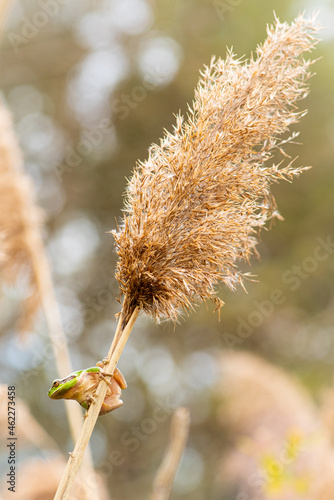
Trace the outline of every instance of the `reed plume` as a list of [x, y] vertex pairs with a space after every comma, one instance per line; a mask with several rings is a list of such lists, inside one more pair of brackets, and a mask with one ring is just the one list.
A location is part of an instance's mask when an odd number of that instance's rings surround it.
[[23, 171], [23, 162], [19, 147], [13, 130], [13, 126], [10, 114], [3, 105], [0, 105], [0, 233], [2, 237], [0, 243], [2, 257], [0, 261], [1, 279], [13, 283], [24, 269], [28, 277], [29, 294], [24, 302], [25, 306], [20, 321], [20, 326], [24, 329], [30, 328], [40, 305], [40, 296], [33, 269], [34, 251], [34, 244], [29, 244], [39, 239], [39, 234], [42, 218], [42, 213], [35, 203], [32, 183]]
[[124, 313], [127, 318], [136, 306], [155, 318], [177, 320], [180, 312], [193, 308], [195, 303], [204, 299], [213, 299], [219, 306], [221, 302], [216, 295], [216, 285], [221, 282], [233, 290], [244, 278], [236, 265], [241, 258], [248, 261], [255, 248], [259, 231], [270, 218], [279, 217], [270, 185], [280, 179], [290, 179], [301, 172], [304, 168], [270, 163], [276, 150], [286, 156], [282, 146], [297, 137], [296, 132], [282, 139], [282, 135], [306, 113], [296, 110], [296, 103], [308, 94], [307, 79], [311, 76], [310, 67], [312, 61], [303, 58], [303, 54], [313, 49], [317, 41], [314, 35], [318, 29], [314, 17], [308, 20], [300, 15], [291, 25], [275, 20], [275, 25], [267, 28], [268, 39], [256, 49], [256, 57], [248, 60], [238, 59], [230, 50], [225, 60], [213, 58], [209, 66], [203, 71], [186, 119], [178, 115], [173, 133], [166, 133], [160, 144], [151, 146], [147, 160], [138, 164], [128, 185], [124, 217], [119, 229], [113, 232], [119, 258], [116, 275], [124, 301]]
[[237, 496], [251, 500], [265, 500], [272, 497], [278, 500], [323, 500], [333, 498], [334, 492], [334, 456], [331, 438], [331, 429], [321, 421], [321, 413], [311, 396], [301, 384], [290, 374], [251, 353], [243, 352], [224, 352], [219, 355], [220, 374], [216, 389], [218, 422], [229, 439], [229, 444], [223, 455], [217, 470], [216, 482], [217, 486], [217, 497], [229, 497], [228, 492], [233, 492], [233, 497]]
[[[186, 119], [179, 114], [173, 133], [166, 132], [164, 139], [150, 148], [148, 160], [138, 164], [128, 185], [123, 221], [117, 231], [113, 231], [119, 258], [116, 271], [116, 276], [124, 299], [116, 331], [106, 360], [105, 372], [113, 373], [140, 311], [147, 313], [155, 319], [169, 319], [176, 321], [182, 311], [191, 309], [199, 300], [212, 299], [220, 306], [221, 302], [216, 295], [216, 285], [221, 282], [233, 289], [244, 277], [237, 267], [239, 259], [247, 260], [255, 250], [258, 232], [270, 218], [279, 216], [270, 189], [271, 184], [280, 179], [290, 179], [304, 169], [294, 168], [291, 163], [285, 166], [268, 164], [277, 150], [285, 155], [282, 146], [295, 138], [296, 134], [279, 139], [306, 111], [296, 111], [296, 102], [307, 95], [308, 89], [305, 81], [311, 76], [310, 67], [312, 61], [303, 59], [302, 54], [313, 49], [317, 42], [314, 36], [318, 29], [314, 18], [307, 20], [300, 16], [290, 25], [276, 21], [274, 27], [268, 27], [268, 39], [257, 48], [257, 57], [242, 61], [229, 52], [225, 61], [214, 58], [203, 72], [195, 94], [195, 99]], [[67, 500], [76, 474], [79, 468], [107, 391], [107, 385], [100, 382], [95, 395], [95, 404], [90, 406], [80, 436], [70, 457], [54, 500]]]

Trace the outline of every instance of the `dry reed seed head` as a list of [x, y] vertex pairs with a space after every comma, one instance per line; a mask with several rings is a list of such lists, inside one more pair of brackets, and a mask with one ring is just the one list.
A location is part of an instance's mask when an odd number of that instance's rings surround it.
[[215, 390], [219, 402], [217, 410], [218, 421], [221, 426], [227, 428], [229, 435], [237, 436], [244, 435], [253, 436], [265, 429], [267, 439], [280, 441], [290, 428], [297, 429], [306, 435], [316, 432], [319, 427], [319, 419], [318, 410], [307, 391], [295, 378], [288, 374], [284, 370], [249, 352], [242, 352], [222, 351], [218, 357], [219, 375]]
[[317, 41], [314, 36], [318, 29], [314, 17], [308, 20], [300, 15], [291, 25], [275, 20], [275, 25], [268, 28], [268, 38], [257, 50], [257, 56], [248, 60], [237, 59], [230, 51], [225, 60], [213, 58], [209, 66], [202, 72], [193, 104], [189, 109], [187, 119], [181, 116], [177, 117], [173, 133], [166, 132], [160, 143], [151, 146], [148, 159], [138, 164], [128, 185], [122, 225], [114, 234], [119, 258], [116, 274], [121, 292], [125, 297], [124, 309], [127, 316], [137, 305], [156, 319], [176, 319], [181, 311], [193, 308], [196, 302], [206, 299], [220, 300], [216, 297], [215, 286], [222, 281], [233, 290], [243, 277], [236, 263], [241, 259], [247, 260], [255, 250], [258, 233], [268, 219], [278, 216], [275, 201], [270, 191], [270, 184], [281, 179], [290, 179], [301, 172], [302, 168], [268, 163], [276, 149], [284, 155], [283, 145], [295, 138], [296, 134], [284, 139], [278, 138], [306, 112], [296, 111], [296, 102], [307, 95], [306, 81], [310, 76], [310, 61], [301, 56], [315, 47]]
[[20, 320], [19, 328], [25, 330], [30, 328], [37, 310], [40, 304], [40, 299], [32, 267], [32, 252], [38, 252], [38, 244], [34, 249], [34, 240], [39, 241], [39, 230], [42, 218], [40, 209], [36, 206], [33, 196], [33, 187], [31, 181], [24, 173], [22, 169], [23, 161], [13, 128], [11, 115], [0, 102], [0, 233], [2, 237], [0, 242], [3, 258], [0, 262], [1, 281], [14, 282], [24, 271], [28, 277], [28, 287], [30, 292], [24, 303], [24, 310]]
[[[318, 409], [310, 394], [306, 390], [296, 379], [281, 368], [273, 365], [249, 352], [221, 352], [218, 359], [220, 370], [216, 390], [218, 423], [222, 426], [223, 435], [229, 435], [229, 444], [218, 464], [216, 479], [217, 487], [227, 495], [226, 488], [235, 491], [236, 487], [241, 496], [243, 492], [246, 498], [255, 500], [271, 498], [282, 500], [302, 498], [306, 500], [326, 500], [334, 497], [334, 456], [329, 430], [322, 425]], [[299, 496], [296, 487], [301, 478], [307, 479]], [[261, 478], [261, 482], [249, 481], [255, 477]], [[283, 451], [287, 453], [283, 459]], [[275, 487], [270, 491], [271, 486]]]

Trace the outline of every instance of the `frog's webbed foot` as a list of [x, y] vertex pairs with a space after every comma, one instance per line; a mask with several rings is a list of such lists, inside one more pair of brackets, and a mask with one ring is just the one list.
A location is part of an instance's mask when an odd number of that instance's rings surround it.
[[123, 375], [119, 369], [117, 368], [116, 367], [113, 375], [115, 380], [120, 387], [123, 390], [127, 388], [127, 384], [125, 379]]

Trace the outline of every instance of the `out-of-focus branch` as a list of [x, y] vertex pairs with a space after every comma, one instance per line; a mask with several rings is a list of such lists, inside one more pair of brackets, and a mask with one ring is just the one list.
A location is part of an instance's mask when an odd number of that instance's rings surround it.
[[7, 18], [9, 11], [10, 6], [14, 3], [10, 0], [0, 0], [0, 37], [2, 34], [4, 29], [4, 25], [7, 19]]
[[[38, 310], [43, 307], [59, 376], [61, 379], [72, 371], [66, 336], [63, 330], [58, 304], [55, 295], [51, 271], [44, 245], [41, 232], [42, 215], [33, 195], [33, 185], [23, 169], [23, 158], [16, 138], [11, 116], [2, 103], [0, 103], [0, 205], [1, 263], [1, 281], [12, 283], [17, 281], [20, 270], [26, 270], [30, 294], [24, 302], [23, 312], [20, 317], [20, 323], [21, 329], [31, 329]], [[75, 443], [82, 427], [82, 413], [78, 406], [70, 407], [67, 401], [66, 406], [67, 415], [73, 439]], [[95, 474], [89, 452], [86, 454], [84, 474], [85, 478]], [[87, 499], [93, 496], [98, 499], [95, 487], [94, 491], [82, 479], [83, 487]]]
[[170, 495], [174, 479], [184, 450], [186, 444], [190, 423], [189, 410], [186, 408], [177, 408], [174, 413], [172, 419], [170, 431], [170, 440], [164, 456], [153, 483], [153, 488], [150, 500], [167, 500]]
[[[32, 261], [32, 265], [44, 312], [53, 349], [58, 373], [61, 378], [73, 371], [67, 344], [67, 340], [63, 328], [58, 303], [55, 295], [49, 263], [45, 251], [42, 239], [34, 234], [30, 236], [29, 231], [27, 231], [26, 243], [31, 249]], [[85, 478], [95, 474], [91, 451], [89, 447], [84, 458], [81, 477], [81, 481], [83, 485], [83, 494], [87, 500], [93, 495], [95, 500], [99, 500], [99, 494], [98, 489], [89, 486]], [[72, 438], [74, 443], [78, 440], [83, 423], [82, 411], [78, 405], [71, 405], [70, 401], [65, 401], [66, 412]]]

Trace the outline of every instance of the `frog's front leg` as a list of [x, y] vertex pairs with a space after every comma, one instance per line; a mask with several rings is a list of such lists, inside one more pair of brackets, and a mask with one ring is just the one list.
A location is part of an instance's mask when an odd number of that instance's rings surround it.
[[113, 376], [113, 374], [106, 372], [102, 370], [99, 373], [99, 377], [100, 379], [105, 381], [108, 384], [106, 385], [110, 385], [110, 380], [109, 380], [105, 377], [109, 377], [112, 378]]
[[96, 400], [94, 396], [95, 394], [94, 392], [94, 395], [88, 395], [86, 396], [86, 400], [83, 406], [83, 403], [82, 405], [86, 410], [85, 414], [84, 414], [83, 418], [86, 419], [88, 415], [88, 411], [91, 405], [91, 404], [95, 404]]
[[113, 374], [111, 373], [106, 372], [104, 369], [105, 365], [107, 365], [109, 360], [105, 357], [102, 361], [97, 362], [96, 365], [97, 366], [100, 368], [99, 373], [99, 378], [103, 380], [109, 385], [109, 381], [105, 378], [108, 377], [113, 377]]
[[114, 379], [120, 387], [123, 390], [127, 388], [127, 384], [123, 375], [119, 369], [115, 367], [114, 373], [109, 373], [104, 371], [103, 368], [108, 362], [108, 358], [104, 358], [103, 361], [100, 361], [96, 363], [96, 367], [97, 365], [101, 369], [99, 373], [100, 378], [110, 385], [110, 382], [104, 377], [113, 377]]
[[123, 390], [127, 388], [127, 384], [125, 379], [123, 375], [119, 369], [115, 367], [114, 373], [112, 374], [105, 372], [104, 371], [100, 372], [100, 377], [106, 381], [109, 385], [111, 385], [111, 381], [112, 379], [109, 381], [105, 379], [105, 377], [110, 376], [117, 383], [119, 387]]

